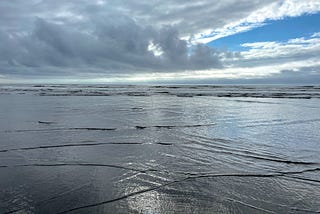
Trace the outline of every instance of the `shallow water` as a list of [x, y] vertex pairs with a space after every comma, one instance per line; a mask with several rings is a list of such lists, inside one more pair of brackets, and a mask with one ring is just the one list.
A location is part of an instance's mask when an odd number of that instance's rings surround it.
[[39, 86], [0, 86], [0, 213], [177, 213], [310, 213], [320, 211], [320, 131], [320, 87], [292, 86], [152, 86], [53, 85]]

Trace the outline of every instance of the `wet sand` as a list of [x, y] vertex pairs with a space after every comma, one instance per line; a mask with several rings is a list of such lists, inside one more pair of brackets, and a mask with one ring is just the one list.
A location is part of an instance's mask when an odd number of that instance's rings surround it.
[[205, 86], [201, 85], [175, 86], [129, 86], [107, 85], [12, 85], [0, 87], [0, 213], [219, 213], [315, 213], [320, 211], [320, 143], [320, 86]]

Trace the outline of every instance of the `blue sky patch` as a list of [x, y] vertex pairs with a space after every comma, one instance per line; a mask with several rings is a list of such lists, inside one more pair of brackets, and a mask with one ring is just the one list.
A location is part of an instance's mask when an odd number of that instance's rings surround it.
[[241, 47], [241, 44], [246, 43], [260, 42], [271, 41], [284, 42], [290, 39], [302, 37], [309, 37], [316, 32], [320, 32], [320, 13], [316, 13], [318, 14], [305, 15], [297, 17], [291, 17], [280, 20], [271, 21], [267, 21], [263, 26], [244, 32], [236, 34], [215, 40], [211, 42], [207, 43], [208, 46], [221, 49], [227, 49], [233, 51], [241, 51], [249, 49], [245, 47]]

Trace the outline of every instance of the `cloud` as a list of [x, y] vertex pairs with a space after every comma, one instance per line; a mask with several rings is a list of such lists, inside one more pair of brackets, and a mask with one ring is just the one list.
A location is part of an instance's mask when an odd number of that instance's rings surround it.
[[91, 19], [90, 23], [98, 21], [94, 19], [105, 14], [116, 17], [112, 21], [117, 22], [117, 16], [130, 16], [138, 25], [145, 26], [152, 24], [154, 28], [159, 29], [167, 25], [175, 25], [182, 36], [187, 36], [214, 29], [218, 29], [231, 23], [247, 17], [259, 9], [277, 1], [278, 0], [226, 0], [213, 3], [211, 0], [191, 1], [174, 0], [162, 1], [156, 0], [142, 1], [132, 1], [120, 0], [116, 1], [110, 0], [94, 0], [90, 1], [84, 0], [58, 0], [54, 1], [48, 0], [15, 0], [11, 1], [0, 1], [0, 28], [12, 31], [17, 30], [29, 30], [35, 17], [39, 17], [48, 21], [63, 24], [70, 24], [77, 23], [80, 27], [84, 24], [83, 21], [87, 21]]
[[12, 1], [0, 1], [0, 27], [9, 30], [27, 30], [31, 28], [34, 17], [39, 17], [47, 21], [66, 24], [71, 24], [76, 23], [82, 28], [83, 21], [91, 19], [91, 23], [98, 16], [105, 14], [116, 17], [111, 21], [117, 21], [117, 16], [129, 16], [139, 25], [145, 26], [152, 24], [154, 28], [159, 29], [166, 25], [175, 25], [179, 31], [181, 36], [187, 38], [192, 35], [196, 35], [196, 39], [204, 38], [204, 41], [208, 41], [248, 30], [263, 25], [265, 21], [282, 19], [286, 17], [292, 17], [310, 13], [315, 13], [320, 11], [320, 4], [318, 0], [309, 0], [305, 1], [297, 0], [287, 0], [283, 1], [275, 0], [229, 0], [219, 1], [214, 3], [210, 0], [193, 1], [171, 0], [166, 1], [152, 0], [142, 2], [121, 0], [117, 1], [109, 0], [94, 0], [90, 1], [82, 0], [59, 0], [55, 1], [47, 0], [16, 0]]
[[242, 59], [237, 62], [233, 61], [237, 66], [242, 67], [252, 67], [269, 64], [279, 65], [284, 64], [288, 62], [300, 62], [305, 65], [306, 61], [310, 63], [317, 63], [319, 58], [320, 50], [320, 38], [313, 35], [311, 37], [307, 38], [304, 37], [292, 39], [284, 42], [261, 42], [247, 43], [240, 45], [245, 48], [249, 49], [241, 52]]
[[194, 38], [195, 42], [207, 43], [214, 40], [224, 37], [247, 31], [265, 25], [266, 21], [284, 19], [282, 18], [300, 16], [304, 14], [311, 14], [316, 13], [320, 11], [320, 2], [317, 0], [299, 1], [301, 0], [286, 0], [284, 1], [276, 1], [269, 4], [252, 12], [246, 17], [241, 19], [234, 22], [229, 23], [222, 27], [214, 30], [201, 33], [197, 34]]
[[[84, 23], [82, 24], [88, 28], [79, 29], [77, 25], [67, 24], [60, 24], [47, 21], [41, 18], [37, 18], [29, 32], [21, 33], [12, 33], [2, 30], [0, 33], [1, 46], [0, 61], [4, 71], [7, 75], [12, 74], [18, 75], [23, 73], [37, 75], [74, 75], [74, 72], [81, 74], [86, 73], [92, 73], [110, 75], [120, 75], [135, 72], [143, 73], [152, 71], [163, 72], [176, 72], [193, 69], [201, 69], [222, 67], [220, 60], [220, 54], [214, 50], [206, 46], [199, 44], [195, 46], [190, 50], [187, 41], [180, 39], [178, 30], [172, 26], [165, 26], [159, 29], [154, 28], [150, 26], [140, 26], [133, 20], [126, 16], [94, 16], [100, 21]], [[162, 54], [155, 54], [154, 50], [150, 49], [150, 45], [156, 47]]]
[[311, 37], [313, 38], [320, 37], [320, 32], [315, 32], [317, 33], [313, 33]]
[[265, 76], [287, 70], [295, 70], [303, 68], [307, 61], [313, 68], [318, 68], [317, 59], [319, 52], [319, 32], [308, 38], [296, 38], [284, 43], [272, 42], [242, 44], [248, 49], [240, 53], [212, 49], [203, 44], [199, 43], [201, 38], [208, 40], [248, 30], [263, 25], [268, 20], [281, 19], [285, 17], [317, 12], [320, 8], [319, 1], [315, 0], [304, 1], [290, 0], [281, 1], [275, 0], [231, 0], [219, 1], [214, 3], [210, 0], [193, 1], [171, 0], [166, 1], [152, 0], [148, 1], [104, 0], [55, 0], [13, 0], [9, 1], [0, 1], [0, 79], [25, 79], [37, 78], [42, 79], [69, 78], [78, 79], [85, 78], [111, 80], [126, 80], [170, 79], [174, 78], [187, 79], [197, 78], [201, 79], [210, 78], [252, 78], [256, 76]]
[[303, 84], [307, 85], [312, 84], [318, 84], [320, 80], [320, 73], [319, 69], [313, 70], [313, 68], [305, 67], [307, 68], [302, 69], [298, 71], [288, 70], [284, 70], [279, 73], [273, 74], [268, 76], [260, 77], [245, 78], [239, 77], [241, 78], [227, 78], [229, 77], [221, 78], [216, 78], [194, 79], [171, 79], [171, 83], [197, 84], [201, 83], [202, 84], [285, 84]]

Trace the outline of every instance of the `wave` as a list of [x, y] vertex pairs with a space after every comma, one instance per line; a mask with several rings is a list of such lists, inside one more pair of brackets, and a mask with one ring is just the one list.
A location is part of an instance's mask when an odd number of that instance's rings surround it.
[[279, 86], [275, 85], [261, 86], [250, 86], [228, 85], [215, 86], [213, 85], [194, 85], [158, 86], [124, 85], [36, 85], [32, 86], [4, 86], [0, 87], [0, 94], [12, 93], [19, 94], [24, 93], [42, 96], [165, 96], [188, 97], [210, 96], [230, 98], [249, 97], [254, 98], [277, 98], [300, 99], [320, 98], [320, 86]]

